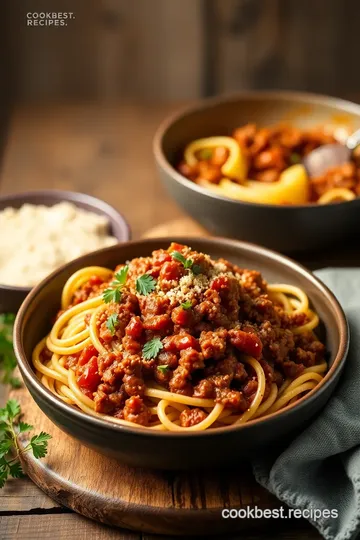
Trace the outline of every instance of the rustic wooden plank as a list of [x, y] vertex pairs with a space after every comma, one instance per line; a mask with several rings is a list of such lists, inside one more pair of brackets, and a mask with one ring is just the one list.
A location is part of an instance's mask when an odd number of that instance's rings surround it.
[[[186, 0], [139, 0], [132, 2], [121, 0], [78, 1], [63, 0], [61, 7], [62, 11], [73, 11], [75, 18], [67, 22], [67, 27], [26, 27], [26, 13], [34, 10], [34, 1], [28, 0], [11, 3], [6, 19], [7, 25], [11, 30], [2, 49], [9, 52], [14, 73], [13, 87], [15, 92], [22, 100], [115, 99], [122, 97], [156, 100], [191, 99], [205, 94], [255, 88], [291, 88], [338, 94], [346, 97], [358, 88], [358, 77], [350, 51], [354, 49], [360, 6], [358, 0], [348, 0], [344, 10], [342, 0], [305, 0], [301, 2], [294, 0]], [[48, 11], [48, 0], [36, 0], [36, 11]]]
[[0, 492], [0, 513], [9, 512], [24, 512], [38, 510], [57, 510], [62, 507], [44, 493], [28, 478], [24, 478], [20, 479], [12, 479], [8, 480], [4, 488]]
[[[218, 50], [216, 71], [215, 76], [217, 81], [215, 85], [217, 92], [232, 92], [236, 90], [245, 90], [253, 88], [257, 71], [272, 61], [280, 38], [279, 29], [278, 0], [229, 0], [225, 2], [214, 0], [214, 9], [216, 14], [213, 31], [216, 37]], [[271, 77], [267, 74], [260, 87], [276, 87], [276, 72], [274, 68]]]
[[132, 2], [125, 0], [101, 0], [97, 2], [77, 0], [76, 4], [70, 0], [62, 0], [61, 11], [74, 13], [74, 18], [66, 21], [67, 25], [59, 27], [26, 27], [26, 12], [50, 11], [47, 0], [26, 0], [11, 5], [10, 14], [12, 33], [8, 40], [8, 47], [14, 51], [15, 88], [21, 100], [106, 99], [116, 99], [123, 97], [163, 100], [184, 99], [197, 97], [200, 93], [202, 72], [201, 66], [202, 54], [202, 22], [200, 8], [202, 0], [186, 0], [169, 2], [165, 0], [139, 0]]
[[[127, 75], [122, 77], [122, 81], [126, 80], [126, 91], [124, 95], [154, 100], [185, 99], [192, 99], [199, 96], [201, 92], [202, 76], [202, 42], [201, 35], [202, 29], [201, 6], [201, 0], [186, 0], [171, 2], [167, 0], [137, 0], [137, 2], [106, 0], [103, 4], [108, 4], [112, 13], [117, 13], [122, 22], [121, 29], [126, 38], [123, 45], [125, 52], [125, 60], [123, 64], [123, 73]], [[113, 69], [108, 70], [108, 77], [111, 77], [118, 61], [115, 56], [113, 64]]]
[[1, 540], [15, 540], [19, 538], [30, 539], [38, 538], [42, 540], [52, 540], [55, 538], [58, 540], [72, 540], [76, 538], [91, 540], [141, 540], [141, 535], [124, 531], [113, 529], [73, 514], [66, 514], [64, 515], [30, 515], [0, 516], [0, 534]]
[[[49, 453], [44, 459], [36, 460], [30, 452], [23, 455], [23, 467], [33, 481], [46, 493], [58, 502], [86, 516], [114, 526], [163, 534], [221, 534], [250, 529], [264, 529], [266, 523], [262, 520], [221, 520], [221, 511], [224, 507], [237, 508], [253, 507], [266, 508], [279, 508], [280, 502], [254, 481], [249, 465], [225, 470], [169, 472], [133, 468], [101, 455], [83, 446], [77, 441], [59, 430], [40, 410], [25, 389], [11, 392], [20, 401], [24, 421], [35, 423], [37, 430], [50, 433], [53, 438], [49, 445]], [[19, 440], [20, 448], [27, 443], [27, 436]]]
[[[29, 478], [26, 477], [21, 479], [9, 479], [6, 484], [5, 487], [0, 490], [0, 512], [25, 512], [37, 509], [44, 509], [48, 510], [53, 509], [57, 510], [62, 507], [40, 490]], [[9, 393], [9, 388], [1, 383], [0, 386], [0, 407], [2, 407], [5, 403]], [[16, 398], [16, 392], [15, 390], [13, 397]]]
[[360, 4], [355, 0], [348, 0], [347, 9], [343, 9], [343, 0], [305, 0], [301, 2], [292, 0], [212, 0], [217, 16], [213, 18], [212, 28], [205, 31], [214, 35], [217, 50], [215, 54], [217, 61], [214, 71], [214, 91], [225, 92], [257, 88], [276, 88], [304, 90], [347, 97], [354, 93], [358, 87], [357, 73], [352, 67], [353, 60], [347, 52], [353, 48], [356, 22], [360, 14]]
[[162, 188], [155, 169], [152, 151], [152, 138], [159, 123], [175, 107], [166, 105], [155, 107], [131, 105], [94, 106], [89, 105], [50, 107], [19, 108], [11, 124], [11, 132], [2, 171], [1, 193], [19, 192], [29, 189], [55, 188], [82, 191], [102, 198], [123, 212], [130, 222], [134, 237], [138, 237], [149, 228], [171, 218], [179, 217], [181, 213]]

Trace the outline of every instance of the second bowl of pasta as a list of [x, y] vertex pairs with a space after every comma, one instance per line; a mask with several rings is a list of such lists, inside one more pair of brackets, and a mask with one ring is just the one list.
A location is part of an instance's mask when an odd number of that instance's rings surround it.
[[191, 216], [213, 233], [259, 243], [281, 251], [294, 252], [320, 248], [351, 236], [360, 206], [360, 156], [356, 149], [350, 161], [335, 167], [330, 167], [316, 177], [310, 177], [302, 161], [313, 150], [336, 141], [344, 143], [348, 135], [360, 126], [360, 106], [334, 98], [291, 92], [252, 92], [231, 97], [222, 97], [205, 100], [195, 107], [189, 108], [166, 120], [159, 129], [154, 140], [154, 154], [161, 178], [170, 193]]

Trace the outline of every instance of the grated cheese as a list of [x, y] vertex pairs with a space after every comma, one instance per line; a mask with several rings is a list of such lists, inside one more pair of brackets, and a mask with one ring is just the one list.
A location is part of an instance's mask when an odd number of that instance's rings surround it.
[[0, 212], [0, 283], [8, 285], [33, 286], [58, 267], [65, 263], [82, 255], [103, 247], [115, 244], [117, 240], [108, 234], [109, 224], [108, 219], [104, 216], [78, 208], [74, 204], [63, 201], [51, 207], [40, 205], [25, 204], [19, 209], [8, 207]]

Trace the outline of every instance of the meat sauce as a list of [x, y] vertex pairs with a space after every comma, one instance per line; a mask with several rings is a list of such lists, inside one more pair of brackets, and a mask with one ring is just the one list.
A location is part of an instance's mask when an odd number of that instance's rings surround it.
[[[300, 162], [304, 156], [322, 145], [337, 142], [333, 135], [322, 129], [302, 130], [293, 126], [282, 124], [272, 127], [260, 127], [255, 124], [247, 124], [234, 130], [231, 136], [237, 141], [247, 159], [249, 167], [248, 178], [259, 182], [272, 183], [278, 181], [282, 172], [289, 167]], [[355, 151], [353, 155], [353, 161], [342, 165], [330, 168], [321, 175], [309, 179], [310, 193], [309, 202], [315, 202], [328, 191], [335, 188], [342, 188], [352, 190], [356, 196], [360, 196], [360, 151]], [[221, 169], [228, 157], [228, 149], [221, 147], [216, 147], [205, 160], [200, 158], [191, 168], [185, 161], [180, 162], [178, 166], [179, 172], [195, 182], [206, 180], [217, 185], [224, 176]]]
[[[222, 259], [214, 261], [207, 255], [193, 251], [188, 247], [173, 243], [168, 250], [161, 249], [153, 252], [151, 257], [140, 257], [129, 262], [126, 282], [121, 291], [120, 302], [110, 302], [96, 321], [100, 341], [108, 352], [101, 354], [90, 344], [80, 354], [68, 358], [68, 367], [75, 370], [78, 383], [83, 393], [95, 401], [95, 411], [147, 426], [150, 420], [149, 402], [145, 395], [146, 385], [156, 383], [171, 392], [188, 396], [212, 399], [239, 414], [248, 408], [257, 389], [257, 380], [251, 366], [242, 362], [242, 355], [248, 355], [260, 360], [266, 376], [265, 400], [274, 381], [279, 387], [285, 379], [298, 377], [305, 368], [321, 362], [325, 353], [324, 345], [317, 340], [312, 333], [294, 334], [290, 329], [307, 323], [307, 314], [286, 314], [281, 306], [271, 301], [267, 292], [267, 285], [259, 272], [240, 268]], [[73, 299], [73, 305], [101, 293], [107, 284], [95, 276], [77, 291]], [[206, 417], [206, 412], [197, 408], [182, 411], [180, 418], [181, 426], [190, 426], [198, 423]], [[136, 288], [136, 279], [145, 274], [151, 275], [157, 285], [147, 294], [140, 294]], [[151, 357], [144, 354], [144, 344], [156, 339], [160, 346]], [[175, 250], [192, 263], [192, 268], [186, 268], [182, 262], [172, 257]], [[116, 315], [116, 328], [109, 329], [108, 317]]]

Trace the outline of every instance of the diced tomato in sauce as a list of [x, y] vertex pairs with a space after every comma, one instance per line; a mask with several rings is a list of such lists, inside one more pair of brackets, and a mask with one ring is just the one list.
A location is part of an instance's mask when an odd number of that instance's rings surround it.
[[89, 345], [85, 347], [81, 353], [79, 358], [78, 365], [81, 366], [85, 365], [93, 356], [98, 356], [98, 352], [96, 348], [92, 345]]
[[100, 276], [99, 276], [95, 275], [90, 277], [88, 283], [92, 286], [99, 285], [105, 282], [104, 281]]
[[169, 261], [164, 263], [162, 267], [159, 275], [160, 279], [170, 281], [175, 280], [179, 280], [182, 274], [181, 270], [181, 266], [178, 262], [174, 261]]
[[98, 371], [98, 366], [97, 357], [93, 356], [88, 362], [82, 374], [78, 379], [78, 384], [80, 387], [92, 392], [96, 392], [97, 388], [101, 381], [101, 377]]

